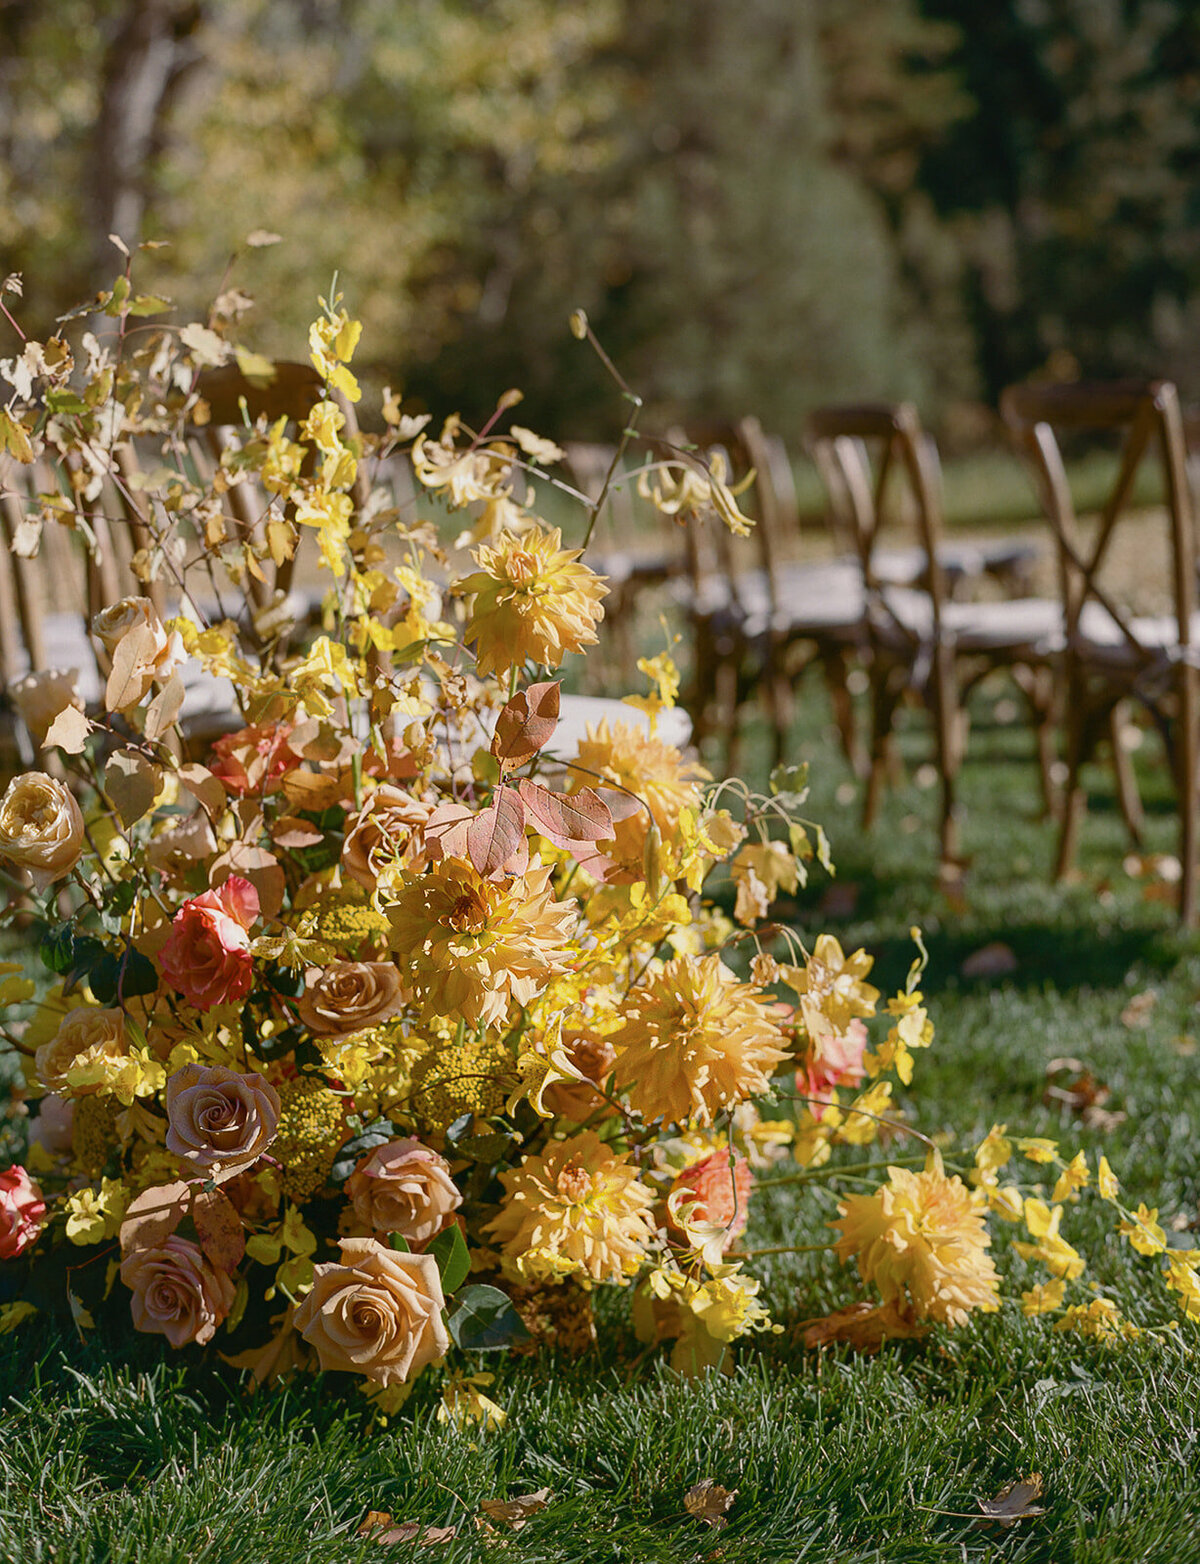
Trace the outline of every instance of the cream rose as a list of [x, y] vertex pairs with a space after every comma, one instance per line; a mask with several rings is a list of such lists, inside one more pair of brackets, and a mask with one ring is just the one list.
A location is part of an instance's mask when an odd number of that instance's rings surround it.
[[202, 1345], [209, 1341], [232, 1307], [237, 1289], [231, 1276], [211, 1265], [198, 1245], [172, 1234], [156, 1246], [133, 1250], [120, 1264], [120, 1278], [132, 1291], [131, 1310], [135, 1328], [142, 1332], [163, 1334], [176, 1349], [194, 1342]]
[[353, 1172], [344, 1186], [358, 1219], [380, 1232], [401, 1234], [410, 1244], [423, 1246], [447, 1226], [463, 1198], [451, 1178], [449, 1165], [444, 1158], [413, 1137], [388, 1143], [375, 1149]]
[[268, 1146], [276, 1133], [281, 1107], [279, 1096], [270, 1084], [254, 1073], [241, 1074], [223, 1066], [205, 1066], [191, 1062], [174, 1073], [167, 1082], [165, 1100], [169, 1124], [164, 1146], [187, 1167], [221, 1182], [253, 1164]]
[[421, 830], [433, 811], [432, 805], [391, 784], [385, 784], [378, 787], [360, 812], [348, 820], [341, 860], [343, 868], [358, 883], [371, 890], [375, 888], [380, 869], [398, 859], [415, 868], [420, 866], [419, 842]]
[[355, 1372], [384, 1386], [403, 1383], [446, 1355], [450, 1342], [443, 1317], [444, 1298], [436, 1262], [432, 1256], [397, 1253], [368, 1237], [341, 1241], [341, 1262], [315, 1266], [313, 1287], [297, 1310], [293, 1324], [316, 1351], [322, 1369]]
[[85, 703], [78, 689], [79, 669], [66, 670], [48, 669], [30, 673], [9, 685], [9, 694], [22, 720], [35, 740], [41, 745], [48, 730], [60, 713], [70, 706], [82, 712]]
[[79, 860], [84, 846], [84, 820], [76, 800], [64, 784], [42, 772], [29, 772], [16, 777], [9, 785], [0, 801], [0, 854], [19, 867], [29, 871], [37, 888], [43, 890], [69, 872]]
[[128, 1057], [128, 1044], [123, 1011], [83, 1005], [70, 1011], [64, 1016], [55, 1036], [36, 1050], [35, 1066], [39, 1080], [50, 1091], [69, 1096], [92, 1095], [105, 1089], [102, 1080], [83, 1086], [72, 1086], [67, 1077], [69, 1070], [97, 1066], [101, 1075], [104, 1066], [119, 1067]]
[[143, 629], [150, 631], [144, 649], [137, 661], [140, 689], [135, 697], [132, 693], [125, 705], [132, 705], [142, 698], [154, 682], [165, 683], [177, 669], [185, 655], [181, 638], [177, 633], [168, 635], [150, 599], [146, 597], [133, 596], [122, 599], [94, 616], [91, 623], [92, 631], [101, 642], [110, 656], [114, 658], [118, 645], [131, 631]]
[[310, 968], [306, 976], [306, 992], [293, 1002], [300, 1021], [317, 1037], [342, 1038], [378, 1025], [400, 1012], [407, 998], [398, 970], [393, 964], [384, 962], [337, 962], [324, 969]]

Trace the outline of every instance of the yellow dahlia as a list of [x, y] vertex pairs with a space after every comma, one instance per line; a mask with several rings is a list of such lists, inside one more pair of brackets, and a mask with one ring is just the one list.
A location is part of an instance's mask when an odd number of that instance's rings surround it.
[[684, 809], [698, 813], [703, 800], [699, 783], [709, 775], [698, 763], [686, 760], [680, 751], [637, 725], [602, 720], [596, 725], [588, 724], [587, 737], [578, 743], [577, 764], [568, 774], [568, 788], [596, 787], [598, 777], [634, 795], [647, 807], [637, 808], [617, 823], [615, 834], [617, 846], [613, 856], [622, 860], [641, 857], [651, 819], [665, 840], [675, 836]]
[[653, 1191], [640, 1182], [626, 1154], [616, 1154], [592, 1131], [585, 1131], [567, 1140], [551, 1143], [541, 1155], [525, 1157], [518, 1168], [500, 1175], [507, 1191], [502, 1212], [484, 1229], [500, 1248], [509, 1270], [520, 1280], [532, 1283], [559, 1280], [572, 1275], [585, 1282], [623, 1282], [640, 1270], [653, 1229], [648, 1210], [656, 1198]]
[[779, 1027], [769, 1008], [771, 999], [754, 986], [737, 981], [714, 953], [704, 958], [681, 956], [667, 962], [660, 972], [629, 993], [622, 1026], [608, 1038], [616, 1051], [615, 1077], [633, 1107], [650, 1120], [662, 1117], [667, 1123], [711, 1123], [718, 1111], [766, 1090], [772, 1070], [787, 1057]]
[[842, 1231], [834, 1249], [844, 1262], [856, 1256], [862, 1280], [877, 1287], [886, 1304], [899, 1299], [914, 1318], [962, 1325], [971, 1309], [993, 1312], [999, 1308], [997, 1271], [986, 1251], [990, 1244], [980, 1198], [956, 1176], [946, 1177], [939, 1154], [934, 1153], [925, 1171], [918, 1173], [890, 1166], [888, 1183], [869, 1195], [851, 1196], [840, 1204], [840, 1219], [830, 1225]]
[[482, 879], [466, 859], [449, 858], [433, 865], [426, 875], [405, 882], [387, 911], [391, 926], [390, 945], [424, 1018], [461, 1017], [473, 1025], [503, 1025], [511, 1002], [525, 1006], [538, 996], [553, 977], [567, 970], [570, 952], [567, 945], [578, 917], [575, 903], [556, 902], [549, 884], [552, 868], [536, 865], [506, 884]]
[[563, 550], [560, 530], [535, 527], [519, 535], [503, 533], [494, 543], [482, 544], [472, 555], [481, 568], [460, 582], [461, 593], [474, 596], [465, 639], [475, 644], [478, 672], [501, 674], [530, 660], [550, 670], [559, 667], [567, 654], [597, 641], [596, 627], [604, 615], [601, 600], [609, 591], [602, 578], [579, 561], [580, 550]]

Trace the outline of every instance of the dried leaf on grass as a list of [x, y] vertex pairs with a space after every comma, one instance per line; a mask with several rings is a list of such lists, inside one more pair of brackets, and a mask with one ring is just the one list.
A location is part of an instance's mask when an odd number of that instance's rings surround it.
[[551, 1494], [550, 1488], [542, 1488], [533, 1493], [508, 1500], [491, 1500], [482, 1502], [480, 1508], [489, 1519], [506, 1525], [515, 1530], [521, 1529], [532, 1516], [547, 1507]]
[[457, 1534], [457, 1526], [439, 1527], [412, 1521], [395, 1523], [391, 1513], [371, 1510], [357, 1528], [357, 1534], [380, 1544], [388, 1545], [417, 1541], [423, 1546], [445, 1543], [455, 1538]]
[[1037, 1517], [1046, 1513], [1045, 1508], [1033, 1502], [1042, 1496], [1043, 1486], [1041, 1474], [1034, 1472], [1024, 1479], [1006, 1484], [992, 1500], [978, 1500], [980, 1510], [986, 1519], [1007, 1527], [1011, 1526], [1022, 1520]]
[[966, 957], [961, 966], [962, 975], [969, 978], [1003, 976], [1016, 971], [1019, 965], [1016, 955], [1008, 945], [999, 941], [993, 941], [976, 950]]
[[1081, 1060], [1073, 1057], [1059, 1057], [1051, 1060], [1046, 1067], [1048, 1084], [1043, 1096], [1043, 1103], [1077, 1114], [1088, 1128], [1107, 1133], [1127, 1118], [1125, 1111], [1108, 1110], [1105, 1106], [1111, 1095], [1111, 1090], [1106, 1083], [1097, 1079]]
[[1143, 1030], [1149, 1026], [1158, 997], [1157, 992], [1153, 990], [1146, 990], [1134, 996], [1122, 1010], [1120, 1018], [1123, 1025], [1130, 1029]]
[[739, 1490], [728, 1490], [708, 1478], [697, 1483], [684, 1495], [684, 1506], [691, 1516], [715, 1529], [719, 1529], [727, 1525], [727, 1514]]

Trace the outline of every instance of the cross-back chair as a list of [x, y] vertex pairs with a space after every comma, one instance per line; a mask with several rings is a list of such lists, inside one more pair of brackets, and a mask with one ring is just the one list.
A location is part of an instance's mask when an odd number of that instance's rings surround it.
[[[1055, 872], [1063, 877], [1072, 867], [1086, 801], [1080, 772], [1105, 737], [1112, 737], [1120, 790], [1137, 798], [1128, 760], [1115, 728], [1121, 703], [1134, 699], [1152, 716], [1164, 739], [1175, 780], [1180, 821], [1181, 920], [1190, 927], [1197, 921], [1197, 749], [1200, 744], [1200, 690], [1197, 685], [1200, 627], [1196, 614], [1196, 549], [1183, 422], [1176, 387], [1167, 381], [1012, 386], [1002, 395], [1001, 410], [1033, 470], [1044, 511], [1056, 540], [1064, 619], [1062, 671], [1066, 780]], [[1128, 519], [1135, 477], [1147, 461], [1157, 462], [1163, 480], [1172, 612], [1153, 615], [1132, 613], [1103, 573], [1122, 522]], [[1059, 440], [1063, 434], [1105, 433], [1119, 437], [1120, 458], [1116, 477], [1092, 535], [1086, 537], [1076, 514]], [[1136, 830], [1137, 812], [1125, 808], [1127, 822]]]

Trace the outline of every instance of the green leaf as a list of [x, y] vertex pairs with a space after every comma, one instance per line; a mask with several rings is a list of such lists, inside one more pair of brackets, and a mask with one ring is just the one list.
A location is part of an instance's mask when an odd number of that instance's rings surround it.
[[447, 1296], [456, 1291], [468, 1275], [470, 1268], [469, 1254], [461, 1229], [457, 1223], [453, 1223], [435, 1238], [427, 1250], [437, 1261], [443, 1292]]
[[805, 762], [796, 765], [782, 764], [775, 767], [770, 774], [769, 784], [772, 795], [787, 794], [807, 794], [809, 765]]
[[63, 922], [47, 930], [39, 945], [39, 955], [42, 962], [55, 975], [65, 975], [72, 967], [75, 937], [71, 923]]
[[497, 1288], [476, 1283], [459, 1294], [459, 1307], [447, 1322], [451, 1337], [460, 1348], [466, 1351], [502, 1350], [531, 1339], [528, 1332], [508, 1297]]
[[52, 413], [61, 414], [82, 414], [88, 411], [87, 405], [79, 395], [69, 390], [47, 391], [45, 399], [47, 407]]
[[411, 1247], [405, 1237], [396, 1231], [388, 1235], [388, 1243], [390, 1248], [395, 1251], [402, 1253], [411, 1253]]
[[152, 962], [146, 956], [131, 948], [125, 957], [106, 951], [93, 965], [89, 974], [89, 982], [93, 992], [102, 1005], [109, 1005], [115, 1002], [153, 993], [158, 988], [158, 973]]
[[172, 308], [170, 301], [158, 297], [147, 295], [141, 295], [135, 297], [129, 307], [129, 315], [137, 317], [143, 317], [163, 312]]

